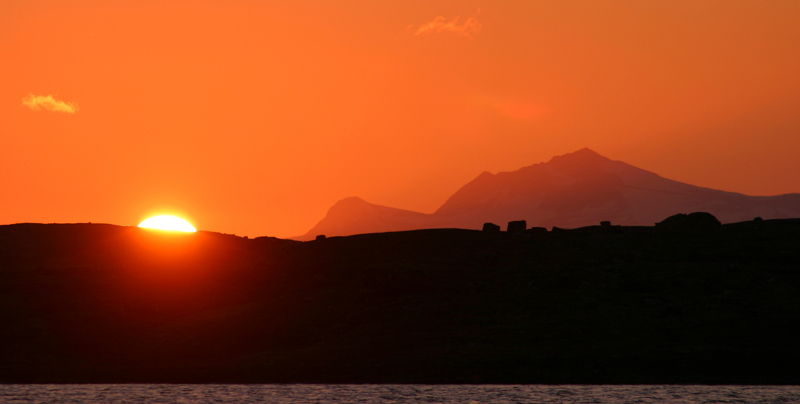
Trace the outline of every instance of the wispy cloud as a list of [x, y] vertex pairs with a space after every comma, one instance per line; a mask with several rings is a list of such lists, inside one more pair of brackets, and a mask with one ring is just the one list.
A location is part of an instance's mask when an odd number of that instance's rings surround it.
[[473, 34], [478, 34], [482, 28], [482, 24], [474, 17], [467, 18], [464, 22], [459, 24], [460, 17], [458, 16], [449, 21], [444, 16], [437, 16], [434, 20], [422, 25], [415, 31], [414, 35], [418, 35], [443, 32], [449, 32], [464, 36], [471, 38]]
[[55, 98], [51, 95], [45, 95], [47, 96], [30, 94], [22, 99], [22, 105], [36, 111], [42, 110], [75, 114], [78, 110], [78, 105], [74, 103], [62, 101]]

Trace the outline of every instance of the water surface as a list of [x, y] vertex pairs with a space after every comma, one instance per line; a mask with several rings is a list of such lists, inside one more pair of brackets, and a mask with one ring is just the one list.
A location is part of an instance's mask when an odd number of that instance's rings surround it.
[[156, 403], [216, 404], [225, 403], [300, 403], [499, 403], [612, 403], [616, 404], [631, 403], [721, 403], [800, 403], [800, 386], [698, 386], [648, 385], [628, 386], [606, 385], [587, 386], [583, 385], [315, 385], [294, 384], [290, 385], [265, 384], [245, 385], [110, 384], [73, 385], [0, 385], [0, 403], [34, 403], [38, 404], [75, 403], [101, 404]]

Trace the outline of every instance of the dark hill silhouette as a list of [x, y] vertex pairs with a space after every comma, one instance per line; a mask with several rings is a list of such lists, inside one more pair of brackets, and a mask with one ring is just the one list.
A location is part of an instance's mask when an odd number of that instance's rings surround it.
[[[484, 172], [456, 192], [432, 215], [374, 205], [359, 199], [357, 204], [350, 198], [341, 201], [332, 207], [325, 218], [298, 240], [309, 240], [319, 233], [330, 236], [429, 228], [449, 228], [480, 229], [484, 222], [503, 224], [515, 220], [526, 220], [529, 226], [573, 228], [592, 225], [604, 219], [616, 224], [632, 226], [649, 226], [677, 212], [705, 211], [715, 216], [724, 224], [760, 217], [770, 219], [800, 217], [800, 193], [775, 196], [751, 196], [699, 187], [670, 180], [622, 162], [610, 160], [586, 148], [573, 153], [554, 157], [549, 162], [536, 164], [514, 171], [495, 174]], [[341, 204], [346, 205], [347, 209], [337, 208]]]
[[214, 233], [172, 234], [129, 227], [92, 224], [51, 225], [31, 224], [0, 226], [0, 383], [651, 383], [800, 384], [800, 272], [800, 220], [763, 220], [721, 225], [707, 213], [662, 218], [663, 225], [646, 227], [596, 226], [566, 230], [516, 234], [455, 229], [437, 229], [337, 237], [305, 242], [262, 237], [249, 239]]

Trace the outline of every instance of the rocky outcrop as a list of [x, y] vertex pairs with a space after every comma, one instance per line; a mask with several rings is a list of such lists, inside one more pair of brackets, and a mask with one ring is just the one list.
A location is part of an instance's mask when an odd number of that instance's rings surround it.
[[507, 232], [510, 233], [521, 233], [525, 232], [527, 225], [526, 221], [524, 220], [519, 220], [517, 221], [512, 221], [508, 222], [507, 228]]
[[494, 233], [500, 232], [501, 228], [497, 225], [492, 223], [484, 223], [482, 230], [483, 232]]
[[682, 230], [701, 229], [711, 229], [719, 227], [721, 224], [719, 220], [708, 212], [695, 212], [688, 214], [678, 214], [671, 216], [660, 222], [656, 223], [656, 226], [661, 228]]

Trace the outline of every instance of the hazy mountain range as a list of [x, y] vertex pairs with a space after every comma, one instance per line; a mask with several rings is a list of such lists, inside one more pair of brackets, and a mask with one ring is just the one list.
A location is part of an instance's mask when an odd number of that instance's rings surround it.
[[650, 226], [673, 214], [700, 211], [712, 213], [723, 223], [743, 221], [759, 217], [766, 219], [800, 218], [800, 194], [795, 193], [775, 196], [752, 196], [700, 187], [671, 180], [620, 161], [613, 161], [586, 148], [575, 152], [554, 157], [548, 162], [531, 165], [512, 172], [502, 172], [495, 174], [484, 172], [456, 192], [435, 213], [427, 214], [373, 204], [356, 197], [345, 198], [332, 206], [325, 217], [306, 234], [295, 238], [301, 240], [313, 239], [317, 235], [335, 236], [431, 228], [451, 228], [480, 229], [484, 222], [492, 222], [502, 226], [513, 220], [526, 220], [529, 226], [572, 228], [598, 224], [599, 221], [608, 220], [615, 224], [633, 226], [639, 225]]

